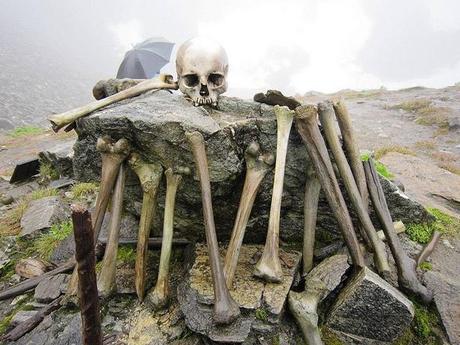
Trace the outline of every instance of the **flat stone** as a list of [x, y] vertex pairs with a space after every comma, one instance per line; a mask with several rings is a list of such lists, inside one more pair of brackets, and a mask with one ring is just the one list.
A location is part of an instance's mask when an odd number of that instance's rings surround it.
[[10, 324], [14, 326], [26, 321], [30, 318], [37, 314], [37, 311], [32, 310], [28, 311], [26, 311], [20, 310], [22, 311], [18, 311], [13, 317]]
[[[300, 263], [300, 252], [280, 250], [280, 257], [283, 268], [283, 280], [280, 284], [266, 283], [252, 276], [256, 259], [264, 249], [262, 245], [242, 245], [233, 286], [230, 292], [234, 300], [239, 304], [242, 314], [239, 319], [230, 325], [216, 327], [212, 322], [213, 287], [207, 250], [205, 245], [198, 245], [195, 252], [195, 260], [187, 278], [178, 286], [178, 298], [187, 326], [193, 331], [205, 335], [213, 341], [220, 342], [230, 342], [241, 343], [246, 339], [251, 331], [253, 325], [256, 321], [256, 311], [262, 310], [266, 313], [269, 329], [265, 332], [273, 331], [273, 325], [279, 322], [283, 312], [287, 296]], [[225, 250], [221, 250], [221, 256], [225, 256]], [[260, 328], [257, 323], [256, 328]]]
[[340, 292], [329, 313], [327, 321], [327, 326], [334, 330], [356, 336], [379, 341], [389, 342], [394, 340], [404, 332], [410, 324], [414, 315], [414, 308], [411, 302], [399, 291], [367, 268], [364, 268], [349, 281], [344, 289]]
[[68, 283], [69, 275], [65, 274], [59, 274], [47, 278], [43, 280], [39, 283], [35, 289], [34, 297], [37, 302], [42, 303], [48, 303], [59, 297], [63, 293], [64, 293]]
[[49, 184], [49, 188], [59, 189], [67, 187], [74, 184], [76, 182], [72, 179], [67, 177], [64, 177], [57, 180], [51, 181]]
[[60, 197], [56, 196], [51, 196], [40, 199], [31, 201], [21, 220], [21, 228], [20, 237], [29, 236], [33, 236], [38, 231], [49, 228], [54, 224], [68, 219], [70, 214], [68, 206], [64, 203]]

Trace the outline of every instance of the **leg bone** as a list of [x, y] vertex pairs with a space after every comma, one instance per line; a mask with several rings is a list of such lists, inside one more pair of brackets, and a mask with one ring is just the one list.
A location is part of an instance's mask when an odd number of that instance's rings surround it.
[[365, 266], [364, 261], [348, 210], [334, 173], [331, 161], [328, 154], [325, 142], [321, 135], [317, 122], [317, 111], [315, 107], [311, 105], [306, 105], [296, 108], [296, 127], [304, 143], [316, 173], [329, 204], [333, 212], [348, 248], [355, 268], [360, 268]]
[[304, 228], [303, 251], [303, 275], [306, 275], [313, 267], [313, 261], [317, 214], [319, 195], [321, 187], [318, 179], [313, 171], [310, 171], [307, 175], [306, 186], [305, 184], [304, 207]]
[[214, 221], [208, 165], [205, 148], [204, 139], [200, 132], [194, 132], [192, 133], [187, 133], [187, 138], [192, 149], [193, 154], [201, 186], [204, 222], [209, 254], [213, 284], [215, 302], [213, 319], [216, 324], [228, 324], [235, 320], [240, 314], [239, 306], [233, 299], [230, 294], [226, 284], [220, 260]]
[[245, 154], [246, 166], [246, 175], [242, 193], [239, 206], [227, 251], [224, 266], [224, 272], [228, 288], [231, 288], [244, 235], [248, 220], [261, 182], [273, 164], [274, 158], [272, 154], [261, 154], [259, 145], [253, 141], [247, 149]]
[[140, 181], [141, 186], [143, 190], [143, 199], [139, 229], [138, 239], [136, 252], [135, 273], [135, 283], [137, 295], [140, 301], [144, 300], [145, 292], [145, 283], [148, 242], [151, 225], [156, 213], [156, 202], [157, 194], [163, 171], [162, 165], [147, 163], [141, 159], [137, 153], [133, 153], [130, 157], [129, 162], [130, 166], [137, 175]]
[[281, 203], [283, 189], [287, 150], [290, 132], [294, 115], [294, 111], [290, 110], [286, 107], [275, 106], [274, 108], [277, 119], [277, 148], [273, 189], [268, 228], [265, 246], [262, 256], [256, 266], [254, 274], [256, 276], [270, 282], [281, 282], [283, 274], [279, 257], [279, 230]]

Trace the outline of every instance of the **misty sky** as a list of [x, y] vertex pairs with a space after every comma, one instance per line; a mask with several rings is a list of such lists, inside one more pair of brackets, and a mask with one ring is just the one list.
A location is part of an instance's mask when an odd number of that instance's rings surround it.
[[[331, 92], [346, 88], [360, 89], [386, 87], [391, 89], [421, 85], [435, 87], [448, 86], [460, 81], [460, 0], [362, 0], [224, 1], [208, 0], [204, 1], [92, 0], [2, 0], [0, 14], [0, 87], [5, 90], [14, 77], [14, 88], [18, 89], [20, 85], [33, 97], [60, 99], [67, 102], [67, 107], [77, 105], [83, 100], [90, 99], [92, 86], [99, 80], [114, 77], [125, 52], [132, 45], [151, 36], [161, 36], [178, 43], [198, 35], [210, 36], [220, 41], [227, 51], [230, 63], [229, 94], [251, 97], [254, 92], [271, 88], [280, 89], [288, 94], [303, 93], [311, 90]], [[0, 94], [4, 108], [10, 109], [23, 96], [3, 90]], [[164, 67], [165, 72], [174, 72], [174, 65]]]

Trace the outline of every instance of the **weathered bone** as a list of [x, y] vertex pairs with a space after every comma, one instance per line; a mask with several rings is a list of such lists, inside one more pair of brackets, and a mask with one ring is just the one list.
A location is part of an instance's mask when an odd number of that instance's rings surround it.
[[[96, 145], [98, 151], [101, 152], [102, 160], [102, 167], [100, 189], [96, 201], [95, 211], [92, 215], [92, 222], [95, 244], [97, 242], [102, 225], [109, 200], [121, 165], [128, 155], [131, 149], [127, 140], [123, 138], [116, 142], [108, 136], [101, 137], [103, 138], [98, 138]], [[68, 297], [76, 295], [78, 287], [78, 278], [76, 270], [74, 270], [68, 286], [66, 295]]]
[[167, 185], [165, 203], [163, 230], [163, 240], [162, 244], [158, 276], [155, 288], [146, 297], [155, 310], [161, 309], [167, 305], [169, 297], [169, 268], [173, 236], [174, 215], [175, 199], [177, 190], [182, 178], [181, 174], [174, 174], [172, 169], [170, 168], [165, 171]]
[[139, 154], [135, 153], [130, 155], [129, 163], [131, 167], [137, 175], [140, 181], [141, 186], [143, 190], [143, 198], [137, 246], [136, 253], [136, 257], [135, 270], [136, 274], [135, 283], [137, 295], [140, 301], [144, 300], [145, 292], [145, 284], [148, 242], [151, 225], [156, 213], [156, 202], [157, 194], [163, 171], [161, 165], [153, 163], [147, 163], [140, 158]]
[[378, 236], [367, 211], [363, 204], [361, 195], [359, 191], [351, 170], [341, 146], [338, 137], [335, 127], [334, 117], [335, 117], [333, 108], [331, 102], [323, 102], [318, 105], [319, 115], [320, 121], [323, 127], [324, 133], [332, 153], [350, 199], [358, 216], [359, 220], [371, 243], [374, 253], [374, 259], [377, 270], [382, 277], [388, 278], [390, 270], [386, 254], [385, 246]]
[[418, 255], [416, 263], [417, 267], [422, 263], [430, 256], [440, 239], [442, 234], [438, 231], [434, 231], [430, 240]]
[[333, 170], [332, 163], [328, 155], [326, 145], [321, 135], [317, 122], [317, 109], [312, 105], [305, 105], [296, 108], [296, 127], [305, 145], [319, 181], [338, 224], [350, 253], [355, 268], [361, 268], [365, 266], [363, 257], [353, 226], [350, 216]]
[[176, 82], [173, 81], [171, 75], [160, 74], [156, 79], [148, 79], [132, 87], [110, 96], [71, 110], [60, 114], [55, 114], [48, 117], [48, 120], [51, 122], [53, 130], [56, 132], [63, 127], [75, 121], [80, 118], [88, 115], [92, 112], [119, 101], [137, 96], [145, 92], [155, 89], [166, 89], [177, 90], [178, 86]]
[[271, 154], [261, 154], [259, 143], [252, 142], [246, 150], [245, 154], [246, 166], [246, 175], [242, 193], [230, 241], [227, 249], [224, 266], [224, 273], [228, 288], [231, 288], [238, 261], [239, 254], [243, 240], [245, 231], [258, 190], [262, 181], [266, 174], [271, 168], [274, 162], [274, 156]]
[[108, 235], [108, 241], [103, 260], [102, 268], [99, 275], [97, 283], [99, 295], [102, 297], [106, 297], [116, 291], [116, 263], [118, 248], [119, 231], [121, 222], [123, 203], [123, 198], [126, 176], [126, 169], [123, 163], [120, 167], [117, 179], [112, 198], [112, 209]]
[[287, 150], [290, 132], [294, 115], [295, 112], [284, 106], [275, 106], [274, 109], [277, 120], [277, 148], [272, 197], [270, 211], [269, 221], [266, 241], [263, 253], [255, 268], [254, 275], [269, 282], [281, 282], [283, 274], [279, 257], [279, 226], [280, 220], [281, 202], [283, 190], [284, 178]]
[[397, 267], [398, 275], [398, 282], [401, 289], [411, 292], [419, 296], [423, 302], [428, 304], [432, 299], [432, 294], [418, 281], [415, 269], [416, 268], [415, 261], [408, 257], [401, 245], [399, 238], [396, 234], [381, 184], [376, 170], [372, 158], [367, 161], [363, 162], [369, 193], [377, 215], [381, 223]]
[[319, 195], [321, 188], [320, 183], [314, 171], [307, 171], [307, 176], [305, 188], [304, 203], [304, 227], [303, 250], [303, 275], [305, 276], [313, 267], [314, 248], [316, 227]]
[[191, 133], [187, 133], [187, 138], [192, 149], [193, 154], [201, 187], [203, 210], [204, 223], [208, 248], [211, 271], [213, 281], [214, 297], [214, 312], [213, 319], [216, 324], [228, 324], [235, 320], [240, 314], [239, 306], [232, 298], [227, 287], [220, 260], [218, 245], [215, 228], [212, 204], [212, 200], [208, 167], [204, 139], [201, 133], [195, 131]]

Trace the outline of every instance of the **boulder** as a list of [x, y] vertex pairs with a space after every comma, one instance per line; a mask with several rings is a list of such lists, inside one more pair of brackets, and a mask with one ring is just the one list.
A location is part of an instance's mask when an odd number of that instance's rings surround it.
[[[74, 147], [74, 177], [80, 181], [100, 181], [101, 159], [95, 145], [98, 137], [109, 135], [115, 139], [126, 138], [131, 144], [134, 150], [140, 153], [146, 161], [158, 161], [166, 168], [170, 167], [189, 166], [194, 173], [190, 176], [185, 176], [177, 194], [175, 217], [175, 230], [178, 236], [194, 240], [204, 240], [202, 217], [201, 195], [192, 154], [184, 134], [188, 131], [199, 130], [205, 138], [208, 159], [218, 240], [225, 241], [229, 239], [237, 209], [244, 180], [244, 151], [252, 141], [257, 141], [263, 151], [275, 153], [277, 128], [273, 107], [264, 104], [227, 97], [222, 97], [216, 110], [208, 106], [194, 107], [181, 94], [158, 91], [116, 103], [79, 120], [77, 126], [78, 139]], [[303, 143], [293, 125], [290, 136], [283, 193], [280, 236], [283, 241], [291, 243], [301, 241], [303, 230], [303, 198], [306, 172], [310, 163]], [[268, 222], [274, 173], [270, 171], [262, 182], [247, 229], [245, 239], [246, 243], [264, 243]], [[387, 180], [383, 188], [391, 195], [390, 209], [395, 213], [395, 218], [407, 223], [424, 221], [429, 216], [420, 205], [409, 201]], [[142, 194], [137, 177], [129, 170], [127, 179], [125, 205], [128, 212], [140, 216]], [[318, 233], [325, 231], [329, 233], [328, 237], [339, 238], [337, 226], [325, 198], [321, 196], [319, 206]], [[159, 206], [153, 229], [153, 236], [161, 235], [165, 190], [163, 182], [159, 195]]]
[[363, 339], [363, 343], [382, 342], [390, 342], [394, 340], [404, 332], [410, 324], [414, 315], [414, 308], [412, 303], [400, 292], [373, 272], [367, 268], [364, 268], [349, 281], [339, 294], [328, 314], [327, 322], [327, 326], [343, 335], [348, 336], [352, 339]]
[[75, 139], [71, 139], [57, 144], [52, 148], [48, 149], [39, 153], [40, 162], [49, 164], [52, 167], [58, 172], [60, 176], [64, 176], [69, 177], [73, 176], [73, 147]]
[[27, 236], [31, 237], [35, 236], [38, 231], [49, 228], [54, 224], [68, 219], [70, 212], [67, 204], [62, 201], [60, 197], [56, 196], [51, 196], [40, 199], [31, 201], [21, 219], [21, 231], [19, 235], [21, 237]]

